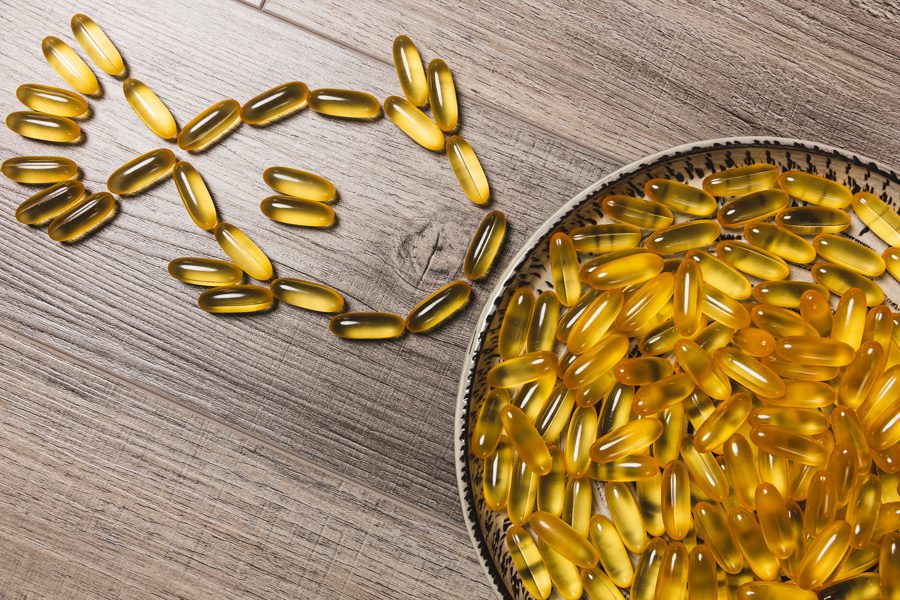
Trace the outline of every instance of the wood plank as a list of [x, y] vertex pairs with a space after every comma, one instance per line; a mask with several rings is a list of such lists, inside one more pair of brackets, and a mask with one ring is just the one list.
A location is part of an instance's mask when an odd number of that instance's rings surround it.
[[[70, 248], [52, 243], [42, 231], [0, 218], [5, 257], [0, 274], [0, 323], [279, 445], [299, 455], [450, 520], [459, 520], [452, 437], [455, 395], [463, 354], [483, 297], [497, 278], [477, 285], [471, 308], [439, 332], [388, 343], [350, 343], [332, 338], [323, 317], [284, 306], [266, 315], [226, 319], [204, 314], [193, 305], [198, 292], [170, 279], [164, 268], [168, 260], [185, 255], [220, 256], [216, 242], [189, 222], [171, 182], [123, 202], [121, 214], [102, 232]], [[421, 297], [461, 274], [460, 264], [471, 233], [484, 214], [462, 195], [445, 158], [417, 147], [386, 119], [366, 124], [337, 122], [306, 112], [262, 130], [244, 127], [203, 155], [189, 157], [207, 179], [223, 216], [246, 230], [272, 257], [280, 274], [321, 280], [345, 291], [353, 309], [409, 310]], [[160, 0], [127, 5], [113, 0], [89, 0], [78, 6], [107, 28], [131, 66], [132, 74], [150, 84], [171, 107], [180, 123], [225, 96], [246, 100], [280, 81], [297, 77], [314, 85], [368, 89], [382, 99], [397, 90], [391, 68], [246, 6], [213, 0], [174, 4]], [[465, 104], [465, 130], [486, 166], [496, 198], [492, 205], [509, 213], [511, 232], [503, 260], [564, 201], [612, 167], [599, 156], [473, 101]], [[85, 123], [87, 143], [71, 149], [23, 140], [4, 130], [0, 137], [0, 156], [61, 152], [78, 160], [90, 188], [100, 191], [109, 173], [130, 157], [162, 145], [132, 114], [112, 78], [102, 76], [107, 96], [94, 104], [95, 116]], [[24, 80], [60, 83], [37, 49], [42, 35], [65, 32], [71, 10], [66, 4], [10, 1], [0, 13], [0, 23], [11, 39], [0, 51], [1, 110], [16, 110], [12, 90]], [[301, 231], [267, 221], [256, 205], [268, 193], [259, 174], [273, 164], [294, 165], [331, 177], [340, 191], [337, 228], [326, 231]], [[3, 214], [10, 215], [29, 191], [4, 179], [1, 183]]]
[[263, 9], [388, 61], [392, 39], [400, 32], [410, 34], [427, 58], [438, 56], [448, 60], [464, 98], [475, 96], [609, 157], [626, 162], [677, 144], [735, 134], [764, 134], [822, 141], [892, 163], [900, 150], [900, 140], [891, 134], [900, 126], [894, 95], [900, 81], [896, 7], [871, 2], [754, 0], [729, 4], [710, 0], [578, 0], [562, 3], [546, 0], [450, 1], [387, 0], [373, 4], [344, 0], [322, 3], [313, 0], [269, 0]]
[[381, 494], [278, 451], [271, 446], [209, 420], [128, 383], [3, 331], [0, 347], [0, 431], [0, 597], [85, 599], [134, 597], [231, 598], [491, 598], [463, 527], [446, 525]]

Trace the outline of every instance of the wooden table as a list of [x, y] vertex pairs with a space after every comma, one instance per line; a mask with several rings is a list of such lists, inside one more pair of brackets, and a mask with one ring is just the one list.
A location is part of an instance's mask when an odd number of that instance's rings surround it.
[[[61, 246], [11, 217], [30, 190], [3, 179], [0, 237], [0, 598], [491, 598], [462, 523], [453, 464], [452, 423], [460, 366], [473, 324], [498, 274], [478, 285], [469, 310], [436, 333], [385, 343], [350, 343], [333, 338], [323, 317], [284, 306], [268, 314], [243, 318], [213, 317], [195, 308], [196, 291], [169, 278], [164, 265], [179, 255], [220, 255], [213, 238], [191, 225], [170, 182], [122, 202], [121, 214], [101, 232], [76, 246]], [[300, 79], [312, 86], [369, 90], [380, 98], [399, 92], [389, 55], [394, 35], [411, 34], [426, 58], [442, 57], [450, 63], [462, 99], [462, 131], [479, 153], [491, 180], [494, 206], [509, 214], [511, 229], [502, 262], [566, 199], [621, 164], [681, 142], [736, 134], [791, 136], [827, 142], [896, 166], [900, 144], [898, 7], [885, 1], [663, 0], [546, 1], [270, 0], [252, 5], [232, 0], [85, 0], [77, 5], [100, 22], [122, 51], [134, 76], [150, 84], [183, 124], [206, 106], [228, 96], [242, 101], [282, 81]], [[329, 282], [345, 292], [352, 309], [406, 311], [424, 295], [462, 274], [460, 265], [470, 234], [483, 215], [459, 190], [445, 158], [416, 146], [386, 119], [364, 124], [333, 121], [307, 111], [261, 130], [245, 126], [206, 153], [190, 159], [207, 178], [222, 216], [246, 229], [272, 257], [280, 274]], [[130, 157], [162, 145], [130, 112], [117, 81], [103, 74], [104, 96], [85, 125], [87, 142], [71, 149], [25, 140], [3, 130], [0, 156], [65, 153], [79, 162], [89, 189], [100, 192], [109, 173]], [[2, 0], [0, 4], [2, 110], [19, 110], [13, 91], [23, 81], [63, 84], [40, 55], [40, 38], [50, 34], [70, 39], [71, 2]], [[267, 193], [260, 172], [277, 163], [322, 172], [340, 189], [339, 224], [334, 230], [302, 231], [268, 222], [256, 206]]]

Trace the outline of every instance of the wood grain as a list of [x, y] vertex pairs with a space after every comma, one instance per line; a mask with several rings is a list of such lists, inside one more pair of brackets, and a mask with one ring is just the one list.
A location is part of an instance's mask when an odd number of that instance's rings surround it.
[[263, 8], [308, 29], [339, 40], [378, 57], [385, 57], [394, 37], [400, 32], [410, 34], [427, 58], [439, 56], [448, 61], [461, 90], [617, 161], [628, 161], [677, 144], [722, 136], [767, 134], [825, 142], [891, 163], [900, 150], [900, 141], [892, 134], [900, 124], [895, 91], [900, 83], [900, 36], [895, 25], [900, 12], [895, 2], [857, 1], [750, 0], [724, 3], [713, 0], [577, 0], [561, 3], [550, 0], [433, 0], [388, 0], [362, 3], [351, 0], [268, 0]]
[[492, 597], [463, 530], [422, 516], [420, 512], [175, 405], [159, 397], [4, 331], [0, 342], [0, 424], [0, 598], [110, 598], [485, 598]]

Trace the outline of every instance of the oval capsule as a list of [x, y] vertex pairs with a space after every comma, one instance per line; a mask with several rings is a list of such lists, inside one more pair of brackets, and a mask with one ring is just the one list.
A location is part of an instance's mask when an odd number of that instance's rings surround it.
[[[564, 457], [562, 452], [556, 444], [549, 444], [548, 448], [552, 458], [552, 464], [550, 472], [538, 479], [536, 497], [537, 510], [547, 512], [556, 516], [561, 516], [566, 499], [566, 488], [567, 476]], [[473, 432], [473, 446], [476, 439]], [[497, 424], [499, 428], [499, 411]]]
[[735, 381], [760, 396], [767, 398], [777, 398], [785, 393], [785, 387], [784, 382], [778, 374], [757, 360], [731, 348], [721, 348], [714, 353], [714, 362], [724, 373]]
[[260, 204], [260, 211], [273, 221], [294, 226], [313, 227], [329, 227], [334, 223], [335, 215], [333, 209], [325, 203], [280, 195], [266, 197]]
[[471, 146], [465, 139], [458, 135], [454, 135], [447, 138], [446, 142], [448, 158], [455, 175], [467, 197], [475, 204], [482, 205], [488, 202], [490, 198], [490, 192], [489, 183], [479, 160]]
[[240, 122], [240, 104], [232, 99], [226, 99], [215, 104], [206, 109], [186, 124], [181, 130], [177, 137], [177, 144], [181, 149], [191, 152], [200, 152], [216, 143], [238, 126]]
[[805, 549], [795, 577], [798, 586], [805, 589], [817, 588], [824, 583], [843, 559], [849, 547], [851, 529], [846, 521], [840, 520], [833, 522], [822, 530], [819, 535], [808, 544]]
[[17, 98], [26, 106], [34, 111], [61, 117], [73, 119], [86, 116], [89, 110], [89, 106], [87, 100], [79, 94], [55, 87], [32, 83], [20, 85], [16, 91]]
[[791, 280], [782, 280], [780, 281], [764, 281], [754, 286], [752, 295], [759, 302], [773, 306], [795, 309], [799, 308], [802, 295], [808, 291], [814, 291], [825, 297], [830, 293], [824, 287], [810, 282]]
[[672, 211], [663, 204], [647, 199], [621, 195], [609, 195], [602, 200], [601, 207], [602, 213], [614, 221], [642, 229], [660, 229], [669, 226], [674, 220]]
[[78, 240], [98, 229], [114, 217], [117, 211], [117, 203], [113, 195], [106, 192], [101, 192], [83, 198], [53, 219], [48, 226], [48, 234], [51, 239], [60, 242], [73, 242]]
[[760, 477], [754, 452], [746, 438], [738, 433], [734, 433], [726, 441], [723, 447], [723, 455], [725, 459], [726, 469], [736, 497], [741, 504], [755, 510], [755, 491], [760, 481]]
[[335, 289], [318, 283], [292, 278], [278, 278], [271, 281], [270, 288], [277, 299], [288, 304], [311, 311], [329, 313], [336, 313], [342, 311], [345, 303], [342, 295]]
[[549, 442], [556, 442], [569, 422], [575, 405], [574, 394], [560, 382], [552, 391], [549, 398], [544, 404], [536, 420], [535, 424], [545, 441]]
[[578, 357], [565, 372], [563, 378], [564, 383], [571, 389], [581, 388], [591, 383], [607, 372], [620, 360], [625, 356], [629, 347], [629, 341], [626, 336], [619, 334], [610, 334], [598, 343], [588, 352]]
[[208, 287], [232, 286], [240, 283], [243, 279], [243, 271], [233, 262], [217, 259], [198, 257], [184, 257], [174, 259], [168, 263], [168, 272], [174, 278], [186, 284]]
[[730, 487], [725, 474], [711, 453], [699, 453], [694, 446], [691, 437], [686, 436], [682, 439], [681, 450], [681, 457], [690, 475], [691, 480], [706, 496], [718, 502], [724, 501], [728, 496]]
[[190, 163], [183, 161], [178, 161], [173, 168], [173, 179], [188, 214], [194, 223], [203, 230], [212, 230], [218, 222], [217, 211], [208, 188], [201, 175]]
[[875, 528], [881, 503], [881, 484], [878, 477], [870, 473], [865, 475], [852, 487], [847, 503], [845, 519], [851, 527], [850, 544], [852, 548], [862, 548], [870, 542]]
[[596, 514], [590, 519], [589, 530], [589, 538], [599, 554], [599, 562], [605, 572], [616, 586], [625, 588], [631, 585], [634, 575], [633, 567], [627, 550], [617, 530], [611, 521], [605, 515]]
[[60, 117], [38, 112], [28, 111], [11, 112], [6, 118], [6, 125], [12, 132], [27, 138], [56, 143], [78, 143], [82, 138], [81, 127], [74, 121], [65, 117]]
[[127, 162], [111, 174], [107, 181], [107, 187], [112, 193], [122, 195], [133, 195], [151, 186], [169, 176], [175, 166], [177, 160], [173, 152], [166, 148], [161, 148], [143, 154]]
[[597, 564], [599, 556], [596, 550], [589, 541], [561, 519], [549, 513], [538, 511], [533, 513], [529, 519], [529, 524], [540, 540], [552, 547], [567, 559], [582, 568], [590, 568]]
[[485, 459], [483, 485], [483, 495], [486, 505], [492, 510], [497, 511], [506, 506], [508, 499], [513, 463], [516, 455], [510, 443], [502, 435], [495, 450]]
[[519, 576], [520, 580], [528, 593], [538, 600], [546, 600], [550, 596], [552, 589], [552, 581], [537, 544], [528, 532], [520, 526], [515, 525], [506, 532], [506, 541], [510, 556]]
[[664, 264], [663, 258], [654, 253], [638, 252], [619, 255], [602, 257], [588, 262], [581, 268], [581, 276], [588, 284], [597, 289], [610, 289], [623, 288], [629, 285], [644, 282], [662, 272]]
[[523, 287], [515, 290], [510, 297], [505, 310], [498, 335], [498, 354], [505, 359], [516, 357], [524, 351], [534, 304], [534, 294], [530, 288]]
[[727, 263], [707, 252], [698, 250], [691, 250], [685, 256], [685, 261], [690, 261], [699, 265], [704, 282], [725, 294], [737, 300], [742, 300], [750, 297], [752, 289], [748, 279], [743, 274]]
[[794, 311], [778, 307], [760, 304], [753, 307], [750, 312], [750, 318], [757, 327], [770, 333], [777, 338], [796, 336], [811, 337], [817, 337], [818, 334], [814, 327], [804, 321]]
[[821, 337], [830, 335], [833, 323], [833, 315], [830, 306], [828, 302], [829, 292], [822, 293], [816, 290], [806, 290], [801, 296], [799, 306], [800, 316], [815, 329]]
[[[471, 240], [464, 259], [463, 270], [466, 276], [473, 281], [481, 279], [486, 276], [497, 255], [505, 237], [507, 221], [505, 215], [500, 211], [495, 210], [488, 213], [481, 222]], [[560, 298], [561, 303], [565, 304], [564, 300]]]
[[885, 296], [883, 290], [873, 281], [856, 272], [836, 264], [825, 262], [818, 262], [813, 265], [812, 274], [815, 281], [826, 288], [839, 295], [852, 288], [857, 288], [862, 290], [866, 298], [867, 305], [872, 306], [883, 303]]
[[775, 405], [773, 406], [757, 406], [751, 410], [748, 420], [751, 427], [758, 428], [765, 425], [790, 429], [805, 435], [816, 435], [824, 432], [829, 429], [830, 423], [826, 416], [814, 408]]
[[737, 393], [719, 404], [697, 429], [694, 435], [694, 445], [698, 452], [708, 452], [719, 447], [733, 434], [737, 432], [748, 418], [752, 405], [752, 399], [746, 393]]
[[[711, 285], [704, 283], [703, 292], [702, 312], [714, 322], [730, 329], [728, 336], [729, 340], [735, 330], [746, 328], [750, 324], [751, 318], [746, 308], [738, 301], [723, 293]], [[698, 344], [703, 345], [698, 338]]]
[[536, 380], [556, 372], [558, 361], [557, 356], [551, 352], [543, 351], [527, 354], [501, 362], [490, 369], [487, 375], [487, 381], [489, 385], [508, 388], [518, 386], [527, 382]]
[[52, 68], [71, 86], [80, 93], [90, 95], [99, 94], [100, 86], [98, 80], [85, 61], [67, 44], [59, 38], [52, 36], [43, 38], [41, 46], [43, 55]]
[[857, 242], [852, 239], [832, 234], [820, 234], [813, 239], [813, 244], [819, 256], [826, 261], [834, 263], [861, 274], [873, 277], [880, 275], [885, 269], [885, 262], [879, 254]]
[[577, 252], [584, 253], [604, 253], [627, 249], [636, 247], [640, 243], [641, 237], [640, 230], [630, 225], [615, 223], [607, 223], [598, 225], [587, 225], [574, 228], [569, 233]]
[[441, 130], [448, 133], [455, 131], [458, 127], [458, 103], [455, 85], [451, 72], [446, 62], [440, 59], [433, 59], [428, 66], [426, 76], [428, 87], [428, 99], [435, 122]]
[[812, 262], [816, 256], [815, 250], [810, 242], [796, 234], [770, 223], [757, 223], [747, 224], [743, 231], [744, 239], [752, 245], [763, 249], [789, 262], [804, 264]]
[[[710, 355], [694, 342], [683, 338], [675, 346], [675, 357], [678, 364], [702, 391], [713, 398], [720, 400], [727, 400], [731, 395], [731, 384], [729, 379], [719, 371]], [[713, 447], [720, 445], [714, 444]]]
[[720, 506], [702, 500], [694, 506], [693, 512], [698, 534], [702, 537], [721, 568], [728, 573], [738, 573], [744, 567], [744, 559], [725, 512]]
[[809, 205], [789, 208], [779, 213], [776, 217], [776, 223], [791, 232], [802, 235], [815, 235], [823, 233], [838, 233], [848, 228], [851, 222], [849, 215], [844, 210], [822, 206]]
[[542, 350], [552, 350], [555, 342], [555, 333], [559, 318], [560, 304], [555, 294], [551, 291], [547, 290], [539, 294], [535, 301], [532, 317], [526, 341], [526, 352], [532, 352]]
[[4, 160], [0, 169], [4, 176], [19, 183], [28, 184], [41, 184], [62, 182], [78, 177], [79, 170], [75, 162], [69, 158], [53, 156], [25, 156], [21, 157], [14, 157]]
[[623, 360], [614, 367], [614, 376], [617, 381], [626, 385], [636, 385], [640, 386], [652, 384], [672, 374], [672, 364], [666, 359], [648, 356], [642, 356]]
[[263, 251], [242, 231], [233, 225], [219, 222], [215, 227], [214, 232], [217, 241], [225, 253], [251, 277], [261, 281], [265, 281], [272, 277], [273, 269], [270, 261]]
[[624, 303], [624, 296], [620, 290], [611, 290], [599, 295], [594, 301], [590, 303], [574, 323], [569, 331], [566, 343], [570, 352], [580, 355], [592, 348], [603, 339], [612, 328]]
[[709, 220], [696, 220], [669, 226], [664, 229], [655, 231], [645, 240], [644, 244], [649, 250], [662, 254], [673, 254], [710, 246], [720, 234], [721, 229], [717, 222]]
[[546, 566], [555, 591], [565, 600], [579, 600], [583, 593], [583, 586], [579, 569], [570, 561], [565, 558], [551, 547], [541, 542], [538, 546]]
[[506, 508], [507, 517], [514, 525], [521, 525], [525, 523], [533, 511], [536, 495], [538, 477], [520, 457], [516, 455], [511, 472], [510, 487]]
[[126, 66], [117, 48], [98, 24], [86, 15], [78, 13], [71, 18], [71, 28], [76, 39], [82, 48], [96, 65], [109, 74], [116, 77], [122, 76], [126, 71]]
[[634, 578], [630, 592], [629, 600], [654, 600], [659, 572], [662, 564], [662, 556], [667, 544], [662, 538], [653, 538], [639, 557], [636, 565]]
[[815, 336], [806, 336], [794, 337], [784, 337], [776, 342], [775, 355], [785, 360], [810, 365], [836, 367], [848, 366], [852, 361], [855, 355], [854, 349], [849, 345], [841, 341]]
[[760, 449], [802, 464], [816, 466], [824, 464], [828, 453], [825, 447], [815, 439], [811, 437], [787, 428], [763, 425], [752, 428], [750, 432], [750, 441]]
[[683, 540], [693, 526], [693, 516], [691, 510], [691, 493], [689, 472], [681, 461], [673, 460], [668, 463], [663, 471], [662, 482], [661, 511], [666, 534], [674, 540]]
[[428, 102], [428, 88], [426, 80], [426, 75], [420, 53], [410, 37], [403, 35], [399, 35], [394, 39], [392, 51], [394, 65], [401, 88], [409, 102], [418, 107], [424, 107]]
[[240, 114], [242, 120], [246, 123], [256, 126], [263, 126], [284, 118], [307, 107], [309, 94], [308, 86], [304, 83], [296, 81], [292, 81], [274, 87], [250, 99], [241, 107]]
[[86, 193], [83, 184], [79, 181], [64, 181], [46, 188], [35, 194], [22, 203], [16, 210], [16, 219], [23, 224], [32, 225], [40, 225], [46, 223], [79, 203]]
[[633, 408], [636, 413], [644, 416], [654, 414], [680, 403], [694, 390], [695, 384], [689, 376], [683, 373], [676, 373], [648, 385], [641, 386], [635, 395]]
[[390, 96], [384, 102], [384, 109], [385, 113], [391, 121], [414, 141], [425, 148], [432, 151], [443, 151], [445, 141], [443, 133], [440, 129], [428, 116], [409, 101], [398, 96]]
[[674, 300], [674, 312], [673, 317], [678, 333], [685, 336], [691, 336], [699, 331], [703, 315], [702, 308], [704, 299], [702, 270], [698, 262], [686, 259], [680, 263], [675, 275]]
[[896, 208], [889, 206], [887, 202], [875, 195], [867, 192], [859, 192], [852, 197], [852, 206], [855, 213], [874, 233], [890, 246], [900, 246], [900, 213]]
[[758, 522], [765, 542], [769, 550], [777, 557], [781, 559], [787, 559], [793, 553], [796, 543], [793, 534], [787, 506], [781, 493], [776, 486], [764, 480], [758, 486], [755, 493], [755, 499]]
[[314, 173], [288, 167], [275, 166], [267, 168], [263, 174], [263, 179], [269, 186], [280, 194], [302, 199], [319, 202], [332, 202], [336, 197], [336, 189], [332, 182], [321, 176]]
[[717, 574], [716, 563], [711, 552], [706, 544], [700, 544], [690, 549], [688, 560], [687, 599], [711, 599], [717, 598]]
[[250, 313], [268, 310], [273, 306], [274, 299], [269, 289], [256, 285], [244, 284], [212, 288], [202, 293], [198, 299], [198, 306], [203, 310], [210, 313], [225, 314]]
[[311, 110], [324, 115], [338, 118], [362, 120], [373, 120], [381, 115], [381, 106], [378, 100], [372, 95], [368, 93], [350, 90], [327, 88], [310, 91], [308, 103]]
[[178, 134], [178, 127], [170, 111], [153, 90], [139, 80], [131, 78], [123, 81], [123, 93], [129, 104], [140, 119], [151, 131], [161, 138], [167, 140], [175, 139]]
[[638, 454], [647, 449], [662, 433], [662, 424], [658, 419], [636, 419], [623, 426], [599, 437], [590, 447], [590, 457], [592, 461], [599, 463], [611, 462], [631, 455]]
[[803, 511], [803, 535], [809, 538], [813, 538], [819, 534], [824, 527], [833, 521], [837, 513], [838, 505], [836, 479], [826, 468], [813, 473], [810, 478], [806, 492], [806, 501]]
[[618, 331], [631, 335], [635, 335], [649, 324], [671, 300], [674, 291], [675, 281], [673, 274], [663, 272], [640, 285], [623, 304], [616, 319], [615, 326]]
[[652, 457], [640, 455], [629, 457], [608, 462], [591, 464], [588, 474], [590, 478], [599, 481], [642, 482], [659, 475], [659, 461]]
[[841, 292], [841, 296], [833, 316], [831, 338], [848, 344], [855, 349], [859, 348], [862, 341], [862, 336], [867, 315], [866, 307], [868, 299], [863, 290], [857, 287], [850, 287]]
[[771, 188], [775, 185], [779, 172], [778, 166], [762, 163], [726, 169], [709, 175], [704, 178], [702, 184], [703, 189], [714, 196], [725, 197], [743, 196]]
[[789, 170], [780, 174], [777, 179], [779, 187], [791, 196], [801, 201], [825, 207], [841, 209], [851, 205], [852, 194], [847, 187], [832, 180], [814, 174], [796, 170]]
[[638, 503], [627, 485], [620, 482], [606, 482], [605, 487], [605, 492], [611, 519], [615, 526], [623, 543], [631, 552], [640, 553], [646, 548], [648, 541], [645, 527]]
[[784, 191], [767, 189], [742, 196], [727, 203], [718, 210], [717, 219], [722, 226], [728, 228], [739, 228], [751, 222], [768, 218], [788, 206], [790, 199]]
[[405, 332], [405, 320], [400, 315], [384, 312], [349, 312], [337, 315], [330, 320], [329, 328], [335, 336], [346, 339], [359, 340], [376, 340], [397, 338]]
[[590, 447], [596, 437], [598, 421], [597, 413], [592, 406], [579, 406], [574, 411], [569, 422], [565, 440], [565, 458], [567, 471], [571, 476], [580, 477], [587, 474], [590, 464]]
[[774, 352], [776, 341], [774, 337], [770, 332], [754, 327], [748, 327], [736, 331], [732, 337], [732, 342], [735, 347], [744, 353], [752, 357], [757, 358], [767, 356]]
[[716, 255], [735, 268], [747, 274], [765, 280], [778, 280], [785, 279], [790, 273], [788, 265], [780, 258], [762, 249], [740, 242], [728, 240], [719, 242], [716, 246]]
[[717, 203], [714, 197], [706, 191], [677, 181], [662, 178], [648, 180], [644, 186], [644, 193], [651, 200], [664, 205], [673, 211], [695, 216], [710, 216], [717, 210]]
[[738, 590], [737, 596], [737, 600], [817, 600], [818, 596], [814, 592], [800, 588], [793, 584], [788, 583], [765, 581], [753, 581], [741, 585]]
[[900, 281], [900, 247], [890, 247], [883, 250], [882, 257], [886, 265], [888, 272], [898, 281]]
[[468, 282], [459, 280], [447, 284], [431, 294], [414, 307], [409, 314], [406, 321], [408, 330], [415, 333], [425, 332], [433, 329], [462, 309], [468, 303], [471, 293], [471, 287]]

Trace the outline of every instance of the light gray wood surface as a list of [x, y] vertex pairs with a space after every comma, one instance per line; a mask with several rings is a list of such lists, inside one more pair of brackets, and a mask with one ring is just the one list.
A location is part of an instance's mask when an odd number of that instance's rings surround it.
[[[56, 597], [61, 589], [79, 597], [489, 597], [462, 524], [453, 465], [453, 412], [460, 367], [473, 324], [497, 275], [476, 286], [472, 307], [436, 333], [388, 343], [347, 343], [331, 337], [325, 318], [283, 306], [261, 317], [223, 318], [203, 314], [194, 304], [197, 292], [169, 278], [164, 265], [179, 255], [221, 255], [213, 239], [190, 223], [170, 182], [122, 202], [122, 213], [100, 233], [74, 246], [61, 246], [10, 218], [17, 204], [33, 191], [3, 179], [0, 227], [0, 398], [3, 510], [0, 591], [2, 597]], [[381, 99], [399, 90], [389, 59], [393, 36], [409, 32], [426, 55], [448, 59], [460, 90], [463, 131], [482, 159], [495, 195], [491, 205], [509, 214], [511, 230], [501, 262], [505, 262], [536, 226], [582, 188], [627, 161], [679, 142], [739, 133], [794, 135], [844, 146], [893, 165], [898, 146], [896, 7], [878, 4], [752, 2], [735, 8], [645, 0], [602, 3], [439, 3], [267, 0], [261, 8], [231, 0], [196, 0], [192, 2], [87, 0], [77, 7], [98, 20], [122, 50], [132, 74], [156, 89], [182, 125], [211, 103], [230, 96], [241, 101], [285, 80], [300, 79], [312, 86], [369, 90]], [[461, 194], [445, 157], [417, 147], [386, 119], [364, 124], [329, 120], [307, 111], [264, 129], [243, 127], [201, 156], [186, 156], [208, 181], [222, 216], [246, 230], [271, 256], [280, 275], [317, 279], [343, 290], [352, 308], [407, 312], [422, 296], [461, 275], [460, 263], [471, 232], [484, 213]], [[109, 173], [130, 157], [163, 145], [140, 123], [122, 98], [119, 81], [98, 72], [106, 93], [85, 125], [87, 143], [68, 149], [0, 133], [0, 159], [21, 154], [65, 154], [79, 162], [90, 189], [101, 190]], [[70, 2], [0, 0], [0, 111], [19, 110], [13, 91], [22, 81], [63, 84], [40, 56], [40, 38], [53, 34], [69, 39]], [[268, 191], [259, 175], [275, 163], [321, 172], [339, 187], [338, 227], [324, 231], [298, 230], [269, 222], [257, 207]]]

